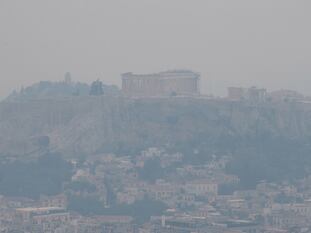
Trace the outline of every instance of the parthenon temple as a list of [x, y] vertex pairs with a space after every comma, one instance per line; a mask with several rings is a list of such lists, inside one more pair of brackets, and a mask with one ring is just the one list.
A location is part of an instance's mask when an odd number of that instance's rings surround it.
[[158, 73], [150, 74], [138, 74], [128, 73], [122, 74], [122, 90], [125, 95], [130, 96], [145, 97], [160, 96], [158, 97], [165, 96], [180, 95], [191, 96], [200, 94], [199, 85], [200, 78], [200, 74], [189, 70], [172, 70]]

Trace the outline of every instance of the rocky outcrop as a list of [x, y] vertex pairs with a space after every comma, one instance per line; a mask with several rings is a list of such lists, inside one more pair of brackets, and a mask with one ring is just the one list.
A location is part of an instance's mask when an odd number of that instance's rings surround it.
[[220, 100], [197, 99], [191, 98], [141, 99], [127, 99], [120, 97], [75, 97], [20, 101], [16, 102], [8, 101], [0, 104], [0, 150], [2, 154], [28, 154], [38, 149], [38, 138], [45, 136], [50, 136], [50, 150], [59, 150], [69, 155], [80, 154], [90, 154], [107, 151], [121, 151], [125, 152], [150, 146], [164, 146], [200, 141], [205, 142], [209, 146], [217, 143], [228, 137], [240, 142], [250, 137], [267, 135], [277, 137], [295, 138], [309, 141], [311, 134], [311, 105], [299, 103], [286, 103], [276, 104], [269, 103], [258, 105]]

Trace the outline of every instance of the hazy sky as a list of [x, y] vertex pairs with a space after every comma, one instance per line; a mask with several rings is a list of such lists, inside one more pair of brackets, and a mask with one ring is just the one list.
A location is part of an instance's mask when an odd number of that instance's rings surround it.
[[11, 90], [41, 80], [62, 80], [65, 72], [70, 71], [75, 80], [90, 82], [98, 78], [107, 83], [120, 84], [120, 73], [131, 71], [140, 73], [160, 71], [168, 69], [183, 68], [192, 69], [202, 73], [202, 90], [206, 93], [224, 94], [227, 86], [233, 85], [250, 86], [265, 86], [271, 89], [282, 88], [292, 88], [311, 95], [311, 0], [305, 0], [103, 0], [0, 0], [0, 97], [7, 95]]

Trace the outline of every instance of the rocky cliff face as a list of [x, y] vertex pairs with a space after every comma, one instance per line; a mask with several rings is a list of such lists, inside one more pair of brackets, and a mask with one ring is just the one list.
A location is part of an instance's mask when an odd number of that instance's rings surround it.
[[169, 146], [177, 144], [206, 143], [206, 146], [220, 145], [229, 139], [231, 144], [242, 143], [250, 137], [268, 135], [272, 137], [279, 137], [294, 138], [308, 141], [311, 135], [311, 106], [304, 104], [292, 103], [255, 105], [221, 100], [192, 99], [182, 98], [135, 100], [125, 99], [120, 97], [72, 97], [68, 98], [43, 100], [31, 100], [15, 102], [5, 102], [0, 104], [0, 150], [2, 154], [30, 154], [38, 148], [38, 137], [49, 136], [51, 150], [59, 150], [69, 155], [80, 154], [89, 154], [112, 151], [126, 153], [152, 146]]

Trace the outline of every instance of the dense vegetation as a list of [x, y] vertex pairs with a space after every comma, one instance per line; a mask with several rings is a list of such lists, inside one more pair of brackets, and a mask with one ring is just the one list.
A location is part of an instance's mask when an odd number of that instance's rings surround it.
[[60, 155], [56, 154], [47, 154], [37, 159], [39, 160], [29, 162], [17, 161], [6, 163], [0, 163], [0, 194], [13, 197], [22, 197], [37, 198], [41, 195], [55, 195], [61, 192], [63, 183], [71, 178], [72, 168], [70, 164], [62, 159]]
[[248, 144], [235, 151], [233, 159], [227, 168], [228, 172], [238, 175], [241, 180], [241, 184], [243, 188], [253, 188], [259, 181], [264, 180], [271, 182], [292, 181], [296, 179], [302, 178], [310, 171], [311, 165], [311, 148], [310, 144], [304, 142], [282, 138], [273, 138], [268, 136], [266, 137], [249, 140]]
[[23, 88], [19, 91], [15, 91], [8, 96], [7, 100], [19, 100], [52, 97], [77, 96], [100, 95], [104, 93], [109, 94], [117, 94], [119, 91], [117, 87], [112, 85], [105, 85], [98, 81], [93, 82], [91, 86], [85, 83], [76, 82], [72, 82], [68, 80], [69, 81], [57, 82], [45, 81], [41, 81], [29, 87]]
[[209, 162], [213, 155], [229, 155], [233, 157], [226, 169], [229, 174], [237, 175], [241, 181], [239, 186], [231, 187], [225, 186], [219, 188], [222, 193], [231, 193], [232, 191], [240, 188], [245, 189], [254, 188], [260, 181], [264, 180], [270, 182], [293, 181], [302, 178], [311, 172], [311, 144], [306, 140], [297, 140], [286, 137], [277, 137], [266, 134], [255, 134], [248, 137], [239, 137], [238, 135], [222, 136], [212, 142], [208, 140], [208, 137], [195, 137], [187, 142], [181, 144], [175, 144], [172, 150], [180, 152], [185, 155], [184, 163], [197, 164]]
[[[112, 99], [90, 98], [90, 102], [82, 102], [83, 98], [75, 98], [68, 102], [64, 102], [64, 110], [60, 111], [57, 104], [50, 110], [58, 112], [62, 124], [56, 121], [56, 127], [60, 127], [57, 137], [64, 138], [58, 149], [76, 157], [78, 152], [87, 155], [98, 153], [113, 153], [117, 155], [137, 155], [149, 147], [160, 147], [165, 149], [170, 153], [181, 152], [184, 156], [184, 164], [202, 164], [207, 162], [215, 156], [229, 155], [233, 158], [227, 167], [227, 172], [239, 176], [241, 180], [241, 188], [252, 188], [261, 180], [276, 182], [301, 178], [311, 171], [311, 148], [310, 144], [311, 132], [310, 110], [298, 104], [291, 103], [276, 105], [269, 103], [263, 105], [255, 106], [244, 103], [233, 103], [225, 101], [173, 98], [154, 100], [128, 100], [124, 98]], [[54, 117], [46, 119], [46, 109], [31, 105], [30, 100], [27, 110], [21, 110], [13, 104], [3, 105], [1, 115], [2, 134], [0, 135], [4, 149], [8, 148], [10, 141], [6, 141], [7, 136], [28, 142], [28, 135], [34, 137], [45, 132]], [[74, 84], [65, 82], [57, 83], [41, 82], [23, 90], [18, 96], [41, 96], [53, 90], [63, 92], [61, 86], [68, 87]], [[147, 181], [153, 182], [167, 174], [167, 169], [162, 169], [158, 161], [148, 161], [139, 172], [140, 177]], [[23, 167], [17, 174], [22, 172], [24, 167], [35, 166], [27, 164], [8, 164], [9, 168], [1, 165], [0, 184], [5, 184], [12, 171], [17, 170], [12, 166], [19, 166]], [[46, 148], [49, 144], [49, 138], [43, 136], [34, 148], [30, 147], [29, 151], [37, 147]], [[237, 187], [221, 187], [221, 191], [225, 193], [231, 193]], [[104, 85], [98, 92], [95, 84], [93, 94], [108, 93]], [[70, 110], [73, 105], [79, 106], [71, 113], [66, 111], [66, 105]], [[87, 87], [86, 95], [90, 94], [90, 86]], [[73, 94], [71, 89], [65, 93]], [[7, 189], [0, 187], [0, 192]], [[10, 193], [18, 193], [16, 189]], [[86, 108], [91, 103], [92, 108]], [[18, 143], [23, 146], [28, 143]], [[73, 151], [78, 145], [83, 145]], [[34, 119], [40, 119], [37, 123]]]
[[139, 177], [144, 180], [152, 183], [159, 179], [163, 178], [165, 174], [165, 169], [162, 168], [160, 162], [161, 161], [157, 158], [152, 159], [146, 160], [146, 161], [143, 168], [139, 169]]
[[[174, 153], [179, 152], [184, 154], [184, 163], [197, 165], [206, 163], [211, 160], [214, 155], [219, 156], [227, 155], [232, 156], [232, 160], [228, 165], [226, 169], [228, 173], [236, 175], [240, 178], [241, 182], [239, 187], [221, 187], [221, 191], [225, 193], [229, 193], [238, 188], [246, 189], [253, 188], [262, 180], [270, 182], [292, 181], [302, 178], [311, 172], [311, 144], [306, 140], [272, 136], [268, 134], [255, 134], [248, 137], [243, 137], [236, 135], [222, 135], [211, 140], [210, 136], [201, 134], [197, 134], [190, 140], [183, 142], [171, 144], [166, 148], [168, 152]], [[139, 172], [140, 177], [145, 180], [151, 182], [161, 178], [168, 171], [162, 168], [157, 160], [149, 160]]]
[[66, 189], [76, 192], [86, 192], [91, 193], [96, 191], [96, 187], [95, 185], [90, 183], [86, 181], [74, 181], [70, 183], [66, 186]]

